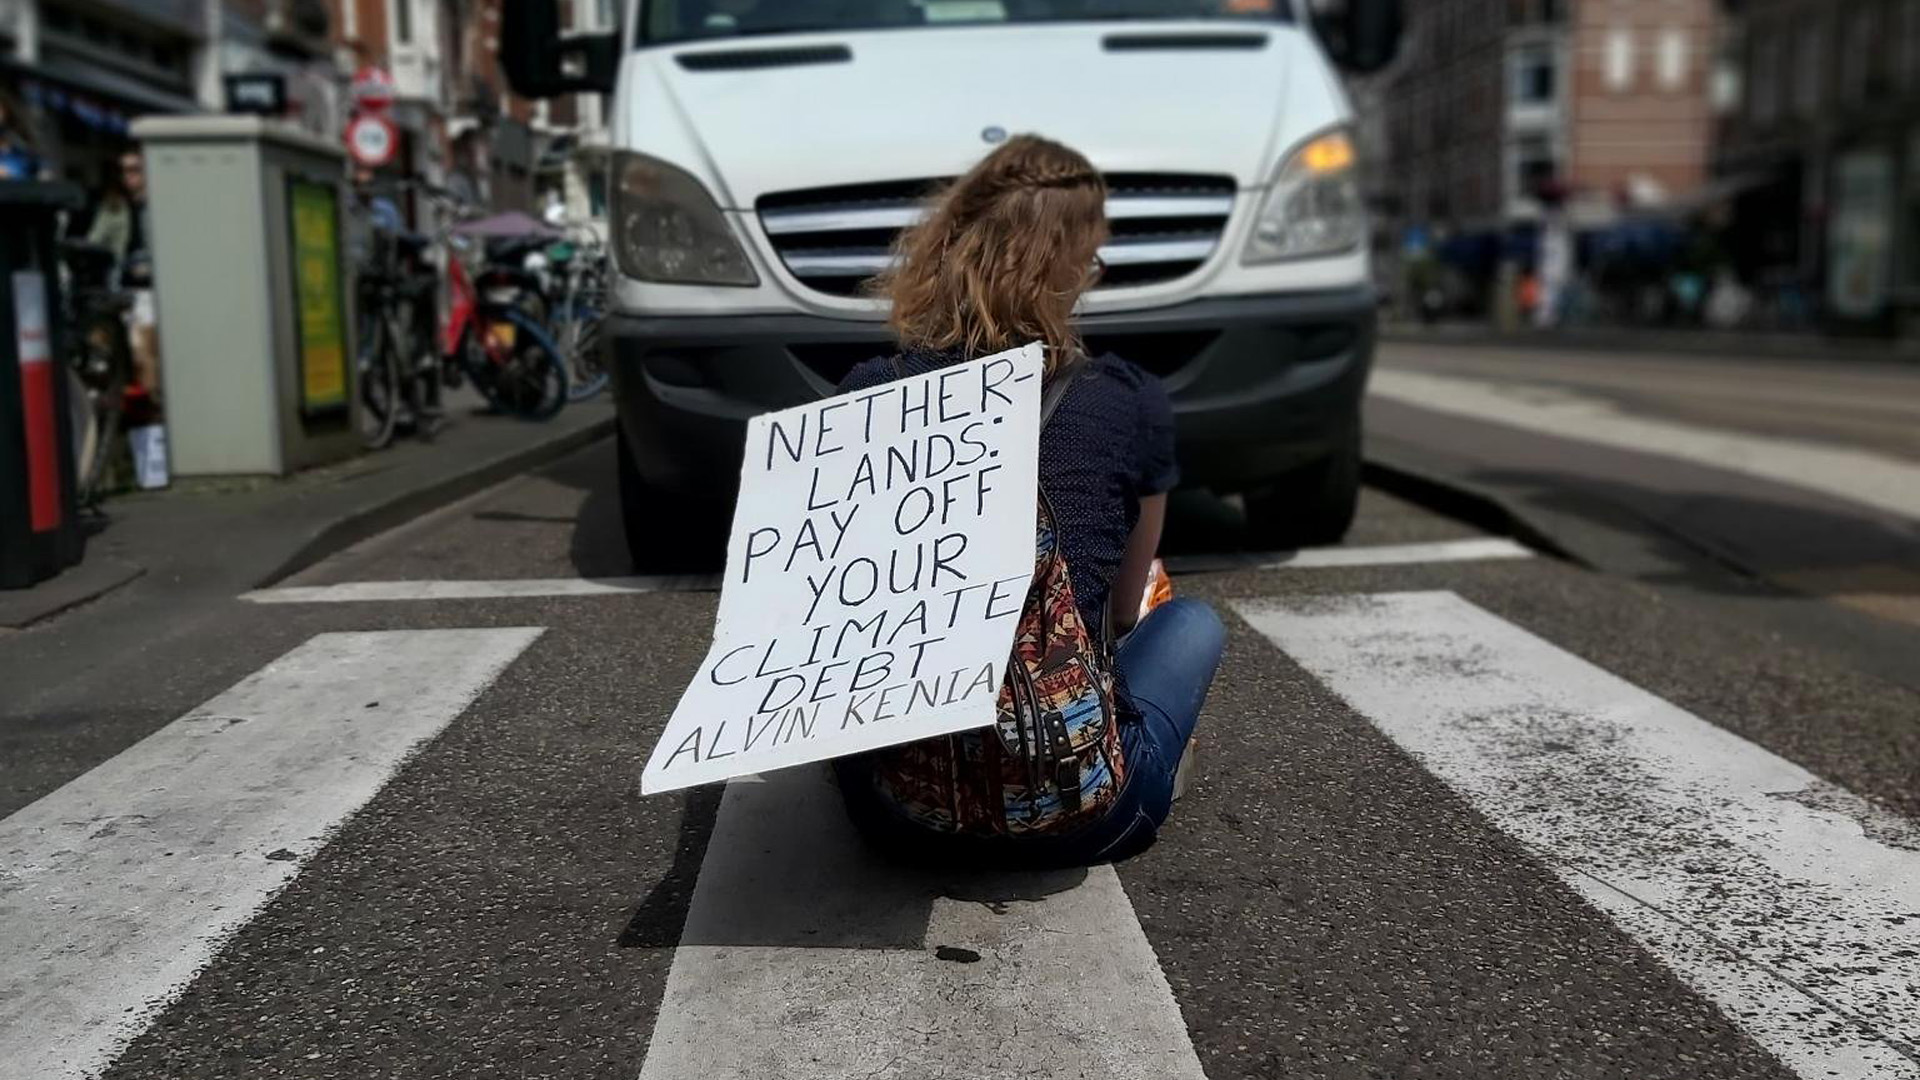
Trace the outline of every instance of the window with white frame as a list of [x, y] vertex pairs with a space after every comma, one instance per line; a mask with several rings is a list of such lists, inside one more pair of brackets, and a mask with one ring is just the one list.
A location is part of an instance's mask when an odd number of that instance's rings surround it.
[[1662, 89], [1677, 90], [1684, 86], [1689, 75], [1690, 47], [1688, 33], [1684, 27], [1668, 27], [1660, 35], [1658, 50], [1658, 78]]
[[1538, 42], [1524, 45], [1516, 49], [1513, 58], [1510, 91], [1514, 103], [1524, 105], [1549, 105], [1556, 99], [1558, 91], [1557, 59], [1552, 43]]
[[1608, 31], [1605, 41], [1604, 75], [1607, 87], [1612, 91], [1619, 92], [1629, 89], [1633, 83], [1635, 62], [1635, 48], [1633, 32], [1630, 27], [1616, 26]]
[[1557, 178], [1560, 170], [1556, 148], [1551, 137], [1544, 134], [1522, 135], [1513, 142], [1510, 159], [1509, 189], [1515, 199], [1529, 200], [1536, 198], [1543, 186]]

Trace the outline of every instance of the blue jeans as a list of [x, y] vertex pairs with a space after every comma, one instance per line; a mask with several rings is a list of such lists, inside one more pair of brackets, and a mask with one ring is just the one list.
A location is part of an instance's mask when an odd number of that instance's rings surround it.
[[1027, 866], [1083, 865], [1126, 858], [1150, 846], [1171, 810], [1174, 779], [1223, 652], [1225, 628], [1209, 605], [1192, 598], [1176, 598], [1154, 609], [1116, 648], [1115, 665], [1138, 719], [1123, 714], [1121, 738], [1128, 769], [1125, 786], [1109, 813], [1101, 820], [1064, 834], [1005, 838], [964, 837], [933, 833], [907, 821], [874, 793], [865, 757], [845, 758], [835, 762], [850, 817], [869, 839], [890, 852], [913, 860]]

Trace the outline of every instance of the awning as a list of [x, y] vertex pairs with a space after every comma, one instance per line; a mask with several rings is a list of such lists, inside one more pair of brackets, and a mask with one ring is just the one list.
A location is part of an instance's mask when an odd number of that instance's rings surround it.
[[[87, 61], [48, 49], [37, 64], [11, 62], [7, 65], [28, 80], [37, 79], [49, 84], [39, 89], [40, 105], [53, 111], [70, 113], [89, 125], [124, 130], [127, 114], [162, 113], [191, 113], [204, 111], [197, 100]], [[36, 96], [30, 87], [29, 96]]]
[[463, 223], [454, 227], [453, 232], [461, 235], [491, 239], [512, 239], [526, 237], [559, 238], [562, 233], [525, 213], [517, 210], [510, 210], [487, 217]]

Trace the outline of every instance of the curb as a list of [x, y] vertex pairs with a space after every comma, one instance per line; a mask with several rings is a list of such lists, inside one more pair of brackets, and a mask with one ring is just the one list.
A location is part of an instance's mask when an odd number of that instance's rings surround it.
[[20, 596], [0, 592], [0, 633], [25, 630], [105, 597], [143, 576], [147, 568], [110, 556], [101, 555], [83, 559], [78, 565], [66, 569], [50, 581], [43, 581], [20, 592]]
[[348, 514], [318, 528], [271, 571], [247, 587], [256, 589], [267, 587], [357, 543], [525, 471], [541, 466], [614, 433], [617, 421], [611, 416], [552, 439], [476, 464], [471, 468], [401, 493], [386, 500]]
[[1362, 464], [1362, 482], [1432, 511], [1515, 540], [1542, 553], [1590, 570], [1592, 564], [1566, 547], [1507, 500], [1471, 483], [1447, 478], [1369, 453]]

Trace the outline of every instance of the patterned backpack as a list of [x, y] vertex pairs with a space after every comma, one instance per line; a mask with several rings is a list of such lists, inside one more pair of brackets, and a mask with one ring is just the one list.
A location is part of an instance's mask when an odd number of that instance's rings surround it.
[[[917, 823], [936, 831], [982, 835], [1013, 835], [1059, 831], [1099, 819], [1118, 796], [1126, 775], [1115, 712], [1115, 687], [1109, 647], [1096, 642], [1079, 611], [1061, 545], [1056, 518], [1042, 488], [1038, 497], [1035, 573], [1021, 613], [994, 727], [924, 740], [876, 751], [873, 773], [877, 790]], [[1073, 379], [1063, 372], [1049, 384], [1042, 403], [1042, 433]]]

